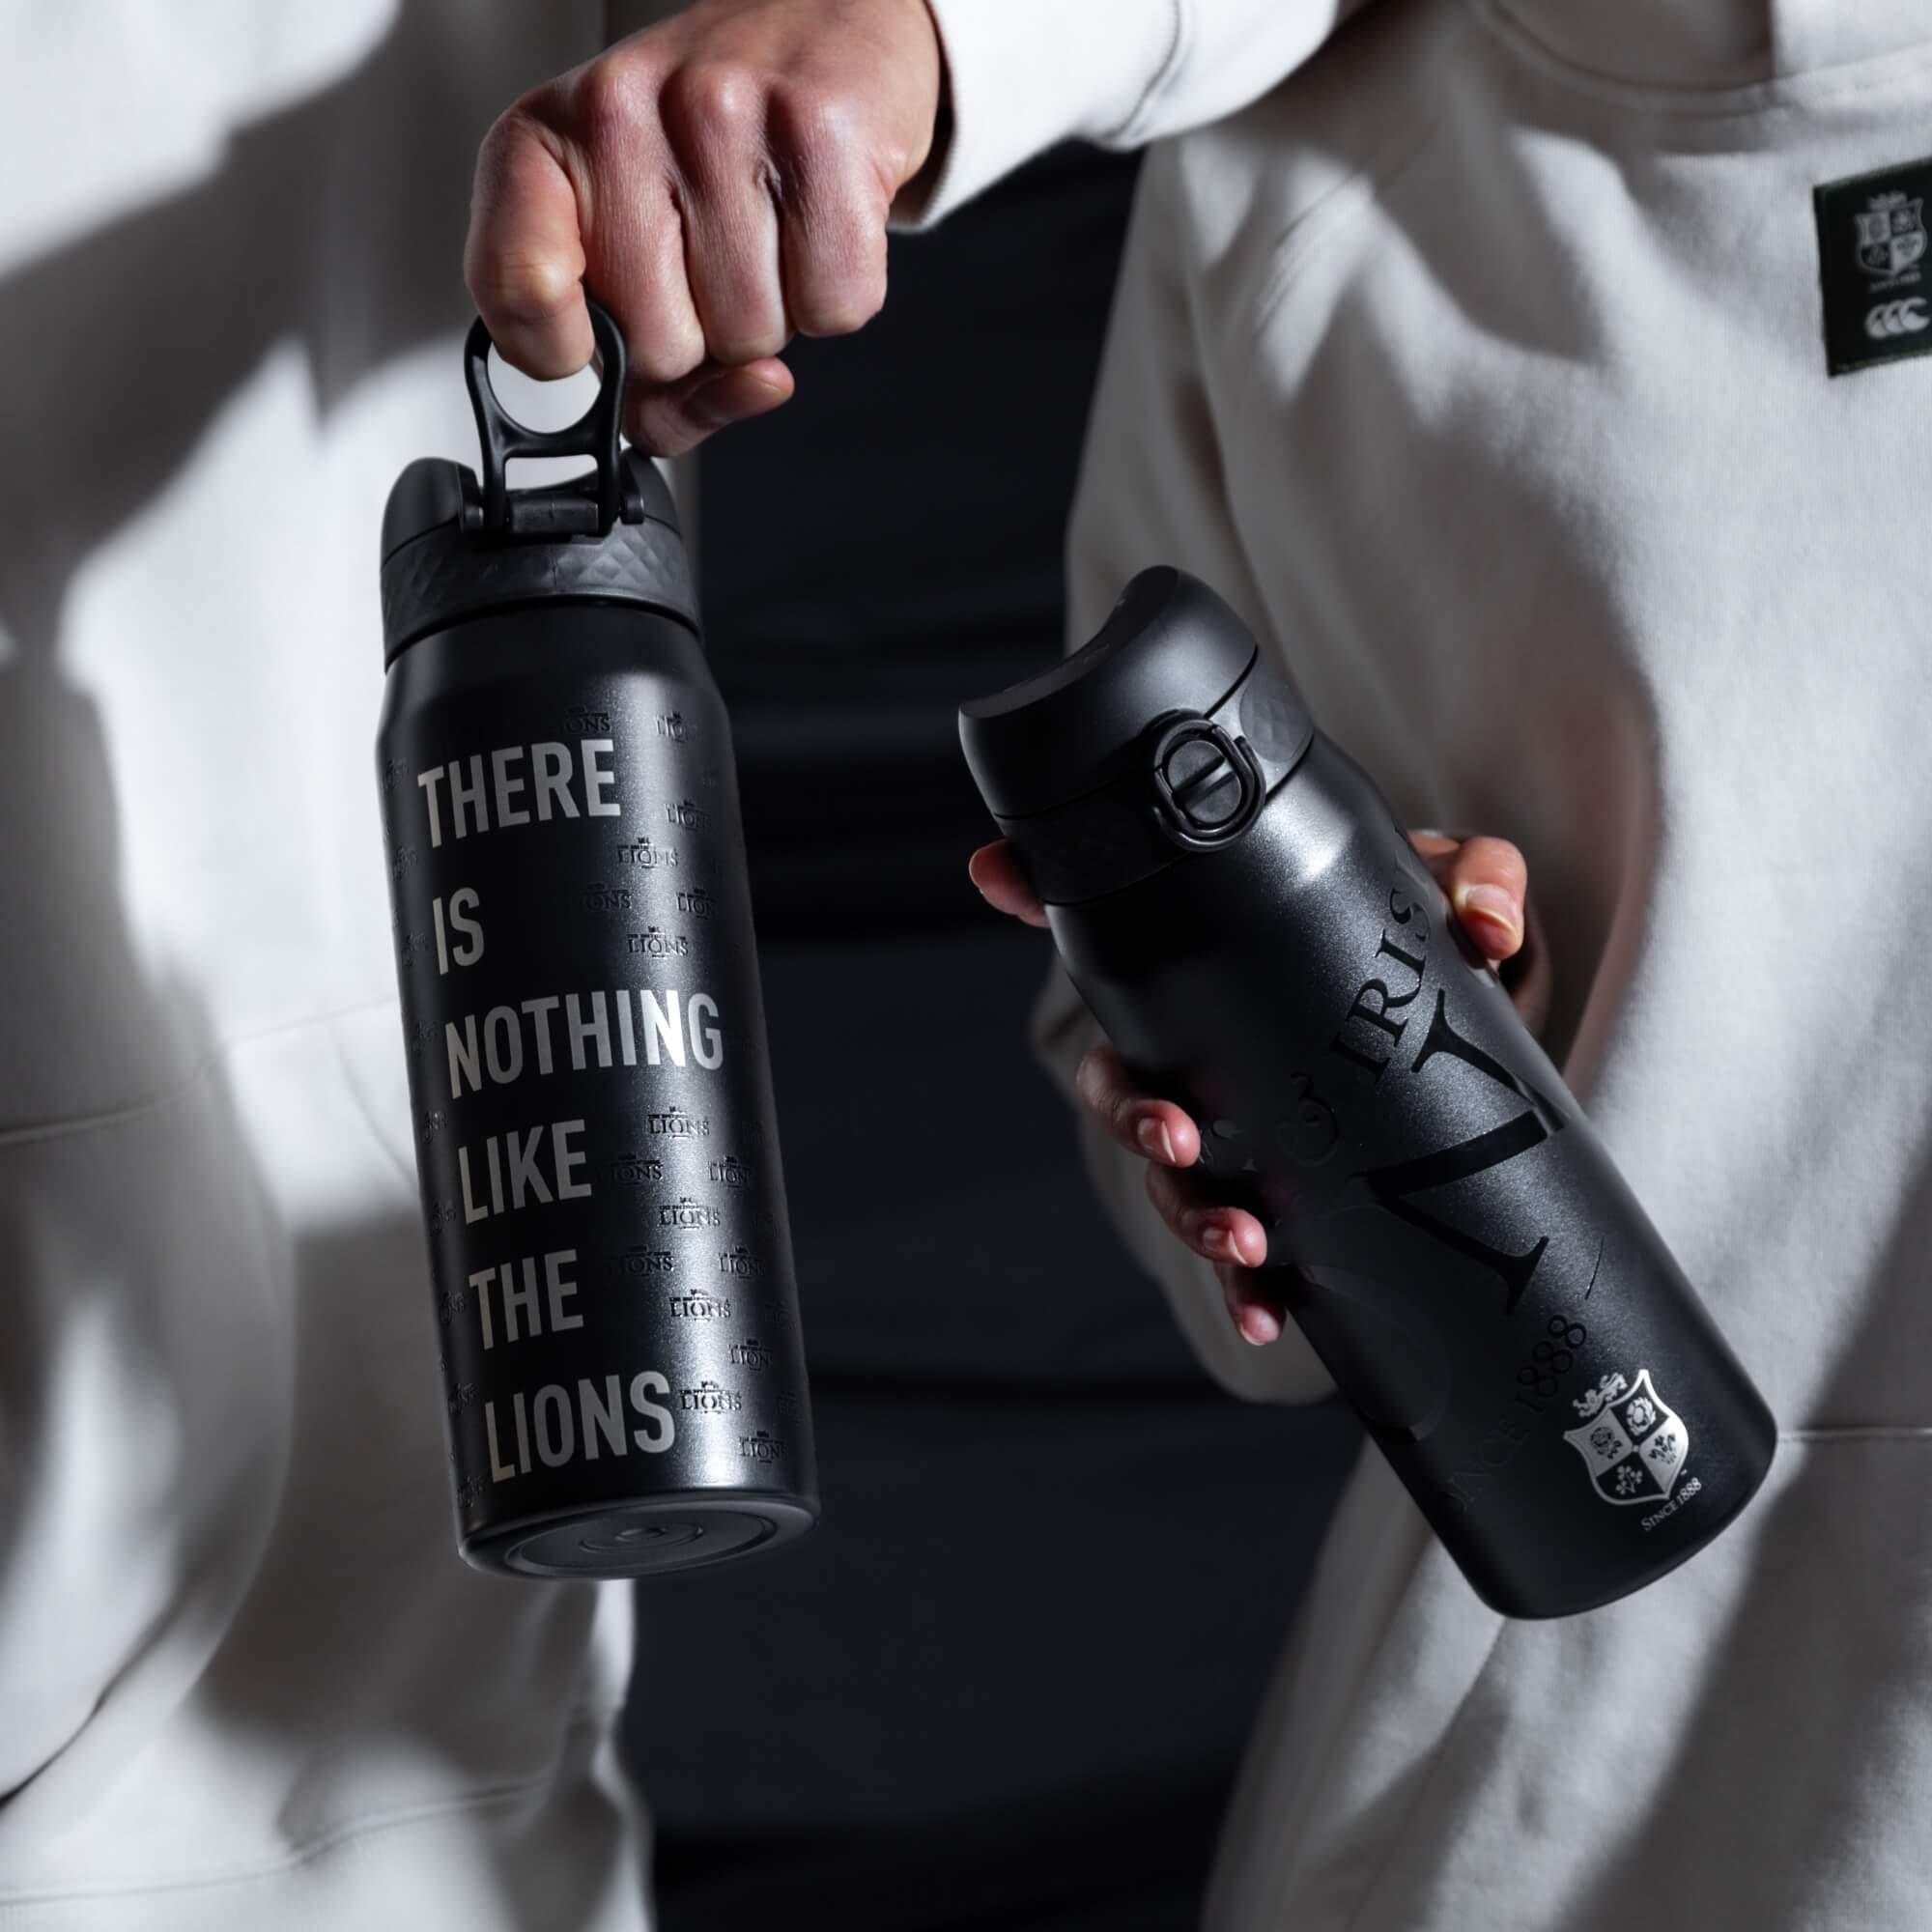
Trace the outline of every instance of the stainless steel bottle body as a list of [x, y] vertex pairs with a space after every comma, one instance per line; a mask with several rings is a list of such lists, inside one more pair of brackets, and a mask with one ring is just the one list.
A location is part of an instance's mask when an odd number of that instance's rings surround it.
[[1565, 1085], [1463, 932], [1373, 781], [1320, 733], [1240, 837], [1105, 896], [1048, 908], [1059, 952], [1092, 1010], [1150, 1086], [1187, 1104], [1203, 1125], [1203, 1171], [1219, 1194], [1262, 1215], [1286, 1305], [1476, 1589], [1494, 1606], [1519, 1616], [1560, 1615], [1615, 1598], [1660, 1576], [1715, 1535], [1745, 1504], [1766, 1472], [1776, 1433], [1768, 1410]]
[[420, 635], [393, 657], [377, 746], [406, 1035], [461, 1548], [478, 1566], [532, 1575], [615, 1575], [711, 1560], [780, 1540], [810, 1524], [817, 1512], [810, 1421], [731, 749], [724, 711], [692, 629], [640, 605], [561, 599], [498, 610]]

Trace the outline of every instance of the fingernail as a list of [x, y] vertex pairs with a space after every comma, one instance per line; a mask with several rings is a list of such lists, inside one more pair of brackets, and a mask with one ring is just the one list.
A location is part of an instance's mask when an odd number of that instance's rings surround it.
[[1218, 1259], [1236, 1260], [1238, 1256], [1232, 1236], [1226, 1228], [1218, 1224], [1211, 1224], [1203, 1231], [1202, 1237], [1203, 1245], [1209, 1254]]
[[1512, 946], [1520, 941], [1521, 929], [1514, 896], [1504, 888], [1487, 883], [1458, 884], [1453, 896], [1453, 903], [1458, 916], [1466, 923], [1472, 916], [1479, 916], [1506, 934]]
[[1267, 1346], [1278, 1340], [1281, 1332], [1280, 1323], [1270, 1311], [1258, 1305], [1250, 1305], [1243, 1308], [1238, 1323], [1240, 1333], [1249, 1344], [1256, 1347]]
[[1143, 1116], [1136, 1124], [1136, 1138], [1141, 1148], [1146, 1151], [1171, 1164], [1176, 1159], [1169, 1132], [1164, 1122], [1158, 1116]]

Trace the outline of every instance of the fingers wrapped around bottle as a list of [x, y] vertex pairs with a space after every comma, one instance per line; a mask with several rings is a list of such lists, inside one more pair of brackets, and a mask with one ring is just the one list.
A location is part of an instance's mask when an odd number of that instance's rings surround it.
[[[1144, 1090], [1113, 1044], [1102, 1041], [1086, 1054], [1075, 1073], [1079, 1104], [1107, 1135], [1148, 1163], [1144, 1182], [1158, 1215], [1178, 1239], [1216, 1267], [1231, 1321], [1247, 1342], [1262, 1347], [1278, 1340], [1285, 1318], [1280, 1268], [1269, 1268], [1267, 1231], [1254, 1213], [1215, 1199], [1195, 1168], [1200, 1155], [1200, 1131], [1184, 1107]], [[1504, 838], [1416, 830], [1408, 837], [1435, 873], [1468, 937], [1495, 968], [1530, 1030], [1539, 1030], [1549, 1008], [1549, 967], [1540, 924], [1528, 901], [1526, 864], [1519, 848]], [[968, 867], [973, 883], [993, 908], [1037, 927], [1047, 924], [1046, 913], [1010, 843], [1000, 839], [974, 852]]]

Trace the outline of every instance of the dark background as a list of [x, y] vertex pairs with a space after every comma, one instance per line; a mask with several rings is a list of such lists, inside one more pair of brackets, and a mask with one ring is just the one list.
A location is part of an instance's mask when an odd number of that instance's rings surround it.
[[1236, 1760], [1358, 1432], [1339, 1406], [1250, 1407], [1222, 1393], [1194, 1363], [1152, 1283], [1124, 1256], [1087, 1187], [1068, 1110], [1029, 1054], [1026, 1012], [1047, 968], [1047, 938], [988, 912], [965, 876], [966, 856], [991, 833], [956, 747], [956, 704], [1044, 667], [1064, 649], [1062, 542], [1134, 175], [1131, 159], [1063, 149], [926, 235], [895, 238], [886, 313], [851, 342], [794, 344], [795, 401], [707, 444], [698, 466], [698, 547], [709, 647], [734, 721], [826, 1508], [816, 1534], [755, 1566], [657, 1579], [639, 1588], [632, 1755], [657, 1821], [656, 1875], [665, 1932], [836, 1924], [844, 1932], [1190, 1926]]

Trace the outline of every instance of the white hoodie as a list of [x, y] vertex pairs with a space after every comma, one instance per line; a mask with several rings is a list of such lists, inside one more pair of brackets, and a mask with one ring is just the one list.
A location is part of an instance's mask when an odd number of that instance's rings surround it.
[[[1923, 592], [1932, 496], [1932, 362], [1918, 356], [1828, 374], [1816, 188], [1932, 155], [1932, 5], [1920, 0], [1377, 0], [1330, 40], [1334, 8], [1299, 0], [939, 0], [959, 126], [932, 220], [1039, 143], [1069, 132], [1124, 144], [1176, 133], [1147, 159], [1071, 533], [1072, 640], [1090, 636], [1133, 570], [1172, 560], [1220, 587], [1292, 668], [1325, 727], [1379, 779], [1405, 823], [1502, 833], [1524, 848], [1556, 975], [1547, 1044], [1783, 1425], [1772, 1477], [1741, 1521], [1670, 1577], [1612, 1607], [1550, 1624], [1506, 1622], [1474, 1598], [1375, 1452], [1364, 1453], [1259, 1722], [1223, 1843], [1208, 1922], [1276, 1932], [1624, 1932], [1633, 1925], [1885, 1932], [1932, 1924], [1932, 1295], [1926, 1293], [1932, 1147], [1932, 656]], [[1822, 230], [1842, 324], [1861, 356], [1911, 349], [1928, 316], [1922, 184], [1880, 179], [1831, 199]], [[1211, 1369], [1240, 1394], [1296, 1401], [1328, 1386], [1296, 1336], [1258, 1352], [1234, 1336], [1211, 1273], [1158, 1226], [1131, 1157], [1088, 1134], [1097, 1185]], [[1094, 1029], [1058, 976], [1039, 1005], [1040, 1049], [1064, 1085]]]
[[208, 0], [196, 8], [20, 8], [8, 21], [0, 138], [0, 1927], [26, 1932], [328, 1932], [554, 1925], [631, 1932], [644, 1924], [644, 1833], [610, 1746], [631, 1648], [628, 1588], [509, 1582], [469, 1571], [455, 1554], [382, 865], [372, 742], [382, 685], [376, 532], [389, 482], [416, 455], [474, 456], [474, 432], [455, 371], [469, 312], [458, 263], [476, 141], [508, 100], [603, 43], [601, 4], [478, 10], [458, 0], [264, 9], [253, 0]]
[[[1932, 16], [1890, 0], [1778, 8], [1381, 0], [1286, 84], [1334, 22], [1297, 0], [936, 0], [958, 99], [956, 140], [930, 218], [1062, 133], [1138, 142], [1246, 109], [1150, 160], [1073, 541], [1076, 637], [1140, 564], [1167, 556], [1214, 581], [1289, 658], [1323, 720], [1416, 822], [1504, 831], [1526, 847], [1559, 975], [1549, 1039], [1639, 1194], [1763, 1384], [1788, 1433], [1766, 1494], [1711, 1550], [1628, 1604], [1554, 1626], [1505, 1625], [1473, 1600], [1372, 1456], [1344, 1505], [1237, 1798], [1212, 1911], [1217, 1924], [1358, 1932], [1693, 1924], [1880, 1932], [1932, 1922], [1920, 1822], [1932, 1790], [1932, 1530], [1919, 1257], [1930, 1076], [1919, 962], [1932, 940], [1932, 779], [1919, 746], [1929, 678], [1915, 611], [1929, 470], [1918, 360], [1826, 379], [1810, 187], [1932, 150]], [[0, 144], [0, 363], [8, 382], [0, 532], [0, 1924], [13, 1932], [639, 1924], [643, 1837], [607, 1747], [628, 1650], [628, 1593], [478, 1577], [455, 1558], [442, 1473], [369, 745], [380, 689], [373, 519], [404, 461], [474, 446], [451, 371], [466, 311], [453, 259], [475, 141], [500, 104], [598, 44], [601, 8], [209, 2], [197, 11], [26, 9], [11, 23]], [[1149, 1227], [1128, 1165], [1095, 1149], [1095, 1170], [1211, 1366], [1244, 1394], [1307, 1397], [1323, 1385], [1295, 1343], [1248, 1353], [1225, 1331], [1208, 1277]], [[1079, 1046], [1078, 1014], [1052, 994], [1042, 1035], [1063, 1075]]]

